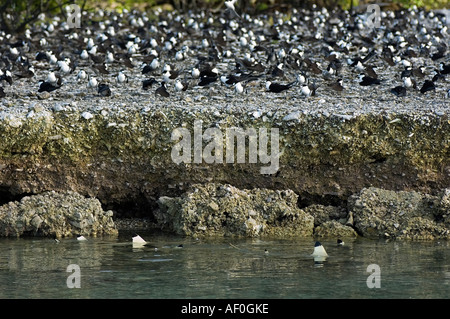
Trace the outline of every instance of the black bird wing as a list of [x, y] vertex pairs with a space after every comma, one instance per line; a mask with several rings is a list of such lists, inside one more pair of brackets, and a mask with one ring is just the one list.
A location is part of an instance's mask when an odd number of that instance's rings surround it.
[[426, 80], [420, 90], [421, 93], [423, 94], [429, 91], [434, 90], [436, 89], [434, 82], [429, 80]]
[[216, 81], [218, 77], [216, 76], [203, 76], [200, 80], [198, 84], [200, 86], [205, 86]]
[[162, 85], [158, 88], [157, 89], [156, 88], [155, 95], [159, 95], [158, 94], [164, 97], [169, 97], [170, 95], [165, 86], [163, 82]]
[[157, 83], [156, 79], [155, 78], [152, 78], [144, 80], [142, 82], [142, 87], [145, 91], [146, 90], [150, 87], [152, 87], [153, 84]]

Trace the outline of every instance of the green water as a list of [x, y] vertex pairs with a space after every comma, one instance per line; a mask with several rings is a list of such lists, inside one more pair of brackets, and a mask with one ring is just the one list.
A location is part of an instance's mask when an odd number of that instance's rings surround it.
[[[152, 245], [141, 247], [132, 247], [130, 233], [121, 233], [118, 237], [89, 238], [87, 242], [80, 242], [73, 238], [62, 240], [58, 243], [51, 239], [41, 238], [0, 239], [0, 298], [14, 299], [19, 298], [105, 298], [109, 299], [122, 298], [225, 298], [275, 298], [279, 299], [334, 298], [450, 298], [450, 257], [449, 242], [443, 241], [398, 241], [346, 240], [344, 246], [337, 246], [334, 239], [320, 240], [330, 256], [320, 264], [311, 257], [314, 245], [314, 239], [277, 240], [263, 239], [239, 239], [197, 240], [152, 233], [140, 233]], [[373, 272], [369, 265], [378, 265], [379, 272]], [[68, 265], [77, 265], [78, 269], [68, 271]]]

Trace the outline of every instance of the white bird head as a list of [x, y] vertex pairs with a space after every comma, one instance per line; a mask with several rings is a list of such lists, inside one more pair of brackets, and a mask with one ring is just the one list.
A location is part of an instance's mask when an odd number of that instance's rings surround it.
[[304, 94], [306, 96], [310, 96], [311, 92], [311, 90], [308, 85], [306, 85], [306, 84], [302, 86], [301, 90], [302, 94]]
[[244, 89], [241, 83], [239, 81], [237, 84], [236, 82], [235, 88], [235, 92], [239, 94], [242, 93], [243, 93]]
[[184, 86], [183, 85], [181, 82], [182, 81], [177, 80], [175, 84], [175, 89], [178, 91], [182, 91]]
[[228, 0], [226, 1], [225, 2], [225, 6], [230, 9], [235, 10], [235, 8], [234, 4], [235, 4], [237, 0]]
[[192, 77], [197, 78], [200, 76], [200, 72], [198, 68], [193, 68], [191, 73], [192, 75]]

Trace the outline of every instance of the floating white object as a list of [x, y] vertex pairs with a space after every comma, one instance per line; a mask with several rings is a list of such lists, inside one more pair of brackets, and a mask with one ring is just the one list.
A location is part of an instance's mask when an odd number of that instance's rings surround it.
[[325, 250], [323, 246], [322, 246], [320, 242], [316, 241], [314, 249], [314, 252], [312, 254], [313, 257], [327, 257], [328, 255]]
[[136, 236], [132, 237], [132, 242], [135, 243], [141, 244], [145, 244], [146, 242], [143, 238], [136, 234]]

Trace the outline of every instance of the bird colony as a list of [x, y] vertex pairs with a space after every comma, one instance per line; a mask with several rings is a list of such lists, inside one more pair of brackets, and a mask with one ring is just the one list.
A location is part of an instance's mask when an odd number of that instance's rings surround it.
[[367, 110], [376, 112], [393, 107], [410, 112], [421, 108], [442, 113], [448, 113], [450, 60], [448, 23], [445, 14], [415, 8], [393, 11], [380, 9], [380, 27], [374, 27], [365, 8], [352, 12], [314, 7], [307, 9], [294, 8], [286, 13], [274, 11], [253, 15], [236, 11], [231, 1], [218, 12], [169, 12], [158, 10], [151, 12], [127, 11], [121, 12], [98, 10], [81, 13], [80, 28], [74, 28], [59, 16], [44, 16], [21, 33], [0, 32], [0, 111], [29, 106], [39, 100], [42, 105], [54, 106], [55, 101], [64, 101], [75, 107], [81, 108], [87, 118], [93, 116], [87, 111], [99, 105], [108, 108], [179, 107], [206, 110], [216, 103], [252, 108], [254, 114], [262, 114], [274, 109], [300, 110], [304, 112], [355, 113]]

